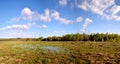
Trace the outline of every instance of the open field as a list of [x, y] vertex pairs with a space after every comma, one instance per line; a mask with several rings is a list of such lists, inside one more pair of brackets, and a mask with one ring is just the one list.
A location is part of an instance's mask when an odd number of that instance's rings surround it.
[[90, 64], [88, 63], [93, 64], [119, 64], [120, 62], [120, 43], [118, 42], [78, 42], [80, 41], [76, 42], [72, 41], [67, 42], [63, 42], [55, 41], [57, 42], [49, 41], [51, 42], [37, 41], [1, 41], [0, 44], [0, 64]]

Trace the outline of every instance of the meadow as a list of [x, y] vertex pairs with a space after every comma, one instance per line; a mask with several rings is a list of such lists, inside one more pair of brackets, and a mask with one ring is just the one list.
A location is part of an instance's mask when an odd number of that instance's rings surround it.
[[86, 41], [0, 41], [0, 64], [119, 64], [120, 62], [120, 42], [102, 42]]

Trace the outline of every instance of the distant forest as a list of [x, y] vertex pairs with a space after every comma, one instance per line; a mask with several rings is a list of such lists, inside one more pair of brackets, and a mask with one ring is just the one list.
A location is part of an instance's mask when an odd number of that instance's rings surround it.
[[100, 33], [88, 34], [82, 33], [84, 34], [75, 33], [77, 34], [68, 34], [61, 36], [54, 36], [45, 38], [41, 37], [40, 37], [36, 40], [45, 41], [107, 41], [116, 42], [120, 41], [120, 35], [116, 34], [112, 34], [106, 33], [107, 34]]
[[105, 41], [116, 42], [120, 42], [120, 35], [116, 34], [105, 33], [104, 35], [104, 33], [100, 33], [88, 34], [82, 33], [84, 34], [77, 33], [75, 34], [68, 34], [61, 36], [53, 36], [45, 38], [41, 37], [37, 38], [16, 38], [4, 39], [0, 39], [0, 41], [9, 41], [13, 40], [11, 41], [15, 40], [16, 42], [16, 40], [29, 41]]

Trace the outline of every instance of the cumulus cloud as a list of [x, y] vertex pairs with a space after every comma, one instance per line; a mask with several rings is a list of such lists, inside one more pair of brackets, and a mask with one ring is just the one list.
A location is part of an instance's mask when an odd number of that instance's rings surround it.
[[67, 24], [74, 22], [71, 20], [65, 19], [67, 18], [60, 17], [60, 13], [54, 10], [53, 12], [53, 10], [45, 9], [44, 14], [41, 14], [34, 11], [32, 11], [28, 8], [24, 8], [21, 12], [21, 16], [20, 16], [17, 18], [12, 18], [12, 21], [18, 21], [23, 20], [34, 21], [38, 20], [39, 21], [47, 22], [51, 21], [51, 17], [56, 20], [60, 22], [60, 23]]
[[19, 21], [23, 20], [32, 21], [38, 21], [49, 22], [53, 19], [61, 23], [62, 24], [70, 24], [76, 22], [74, 21], [79, 22], [80, 22], [84, 19], [82, 17], [78, 17], [74, 20], [70, 20], [64, 17], [61, 17], [59, 12], [55, 10], [51, 10], [47, 9], [44, 10], [44, 13], [40, 13], [33, 11], [32, 10], [28, 8], [24, 8], [21, 12], [21, 15], [20, 16], [16, 18], [12, 18], [12, 21]]
[[54, 10], [51, 15], [51, 17], [52, 17], [56, 20], [58, 20], [60, 17], [60, 13]]
[[58, 21], [63, 24], [70, 24], [76, 22], [81, 22], [83, 19], [83, 17], [80, 17], [80, 16], [75, 19], [76, 20], [71, 20], [61, 17], [59, 12], [55, 10], [52, 10], [51, 15], [51, 17], [57, 21]]
[[26, 25], [10, 25], [12, 26], [7, 26], [3, 28], [0, 29], [3, 30], [9, 30], [13, 29], [18, 30], [27, 30], [29, 27]]
[[59, 0], [59, 4], [63, 6], [67, 5], [67, 0]]
[[9, 38], [31, 38], [35, 37], [35, 34], [37, 33], [25, 31], [10, 31], [8, 32], [4, 32], [2, 33], [6, 35], [6, 33], [8, 37], [9, 35]]
[[81, 17], [77, 17], [76, 20], [76, 22], [80, 22], [84, 19]]
[[49, 9], [45, 9], [45, 14], [40, 14], [39, 16], [40, 20], [45, 22], [50, 21], [51, 21], [50, 14], [50, 13]]
[[65, 18], [59, 18], [60, 23], [67, 24], [73, 23], [73, 21], [71, 20], [69, 20]]
[[120, 6], [114, 5], [111, 9], [110, 11], [112, 15], [116, 15], [120, 10]]
[[51, 21], [50, 14], [50, 13], [49, 9], [45, 9], [44, 13], [42, 14], [36, 12], [31, 10], [32, 9], [26, 8], [24, 8], [21, 12], [20, 16], [16, 18], [13, 18], [10, 20], [15, 21], [27, 20], [30, 21], [38, 21], [36, 20], [46, 22], [48, 21]]
[[114, 4], [114, 0], [85, 0], [81, 3], [83, 4], [78, 4], [77, 7], [82, 9], [85, 10], [89, 10], [93, 12], [94, 13], [101, 15], [103, 15], [105, 10]]
[[28, 8], [24, 8], [21, 12], [22, 15], [31, 16], [32, 16], [33, 12]]
[[0, 28], [0, 30], [27, 30], [32, 26], [36, 24], [34, 23], [28, 23], [28, 24], [16, 25], [18, 24], [14, 25], [10, 25], [2, 28]]
[[92, 20], [88, 18], [87, 19], [86, 17], [85, 22], [82, 26], [81, 32], [82, 31], [84, 33], [86, 33], [86, 28], [88, 25], [89, 24], [93, 21]]
[[12, 18], [12, 21], [18, 21], [25, 20], [34, 21], [32, 20], [36, 17], [34, 17], [35, 13], [34, 11], [30, 11], [32, 10], [28, 8], [24, 8], [21, 12], [21, 15], [20, 16], [16, 18]]
[[28, 8], [24, 8], [21, 12], [21, 14], [24, 20], [25, 19], [32, 20], [33, 18], [33, 14], [35, 13]]
[[115, 0], [84, 0], [81, 2], [75, 2], [76, 7], [77, 7], [86, 11], [90, 11], [101, 16], [101, 17], [105, 18], [109, 20], [113, 19], [114, 20], [120, 21], [120, 16], [118, 14], [120, 11], [120, 6], [118, 5], [116, 5]]
[[47, 28], [47, 25], [40, 25], [42, 26], [38, 26], [41, 28]]
[[111, 15], [109, 15], [108, 19], [112, 19], [110, 18], [115, 19], [117, 19], [115, 20], [120, 21], [120, 16], [118, 14], [120, 11], [120, 6], [116, 5], [115, 5], [109, 10], [111, 13]]
[[57, 11], [53, 10], [51, 16], [53, 18], [57, 21], [61, 22], [59, 23], [68, 24], [73, 23], [73, 20], [69, 20], [60, 16], [60, 13]]

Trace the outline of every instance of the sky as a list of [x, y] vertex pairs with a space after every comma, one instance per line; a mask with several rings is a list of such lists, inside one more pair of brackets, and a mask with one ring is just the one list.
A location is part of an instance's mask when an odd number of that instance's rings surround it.
[[36, 38], [40, 37], [59, 36], [66, 34], [77, 33], [85, 33], [89, 34], [94, 33], [107, 33], [105, 32], [111, 33], [115, 33], [120, 34], [120, 0], [0, 0], [0, 38]]

